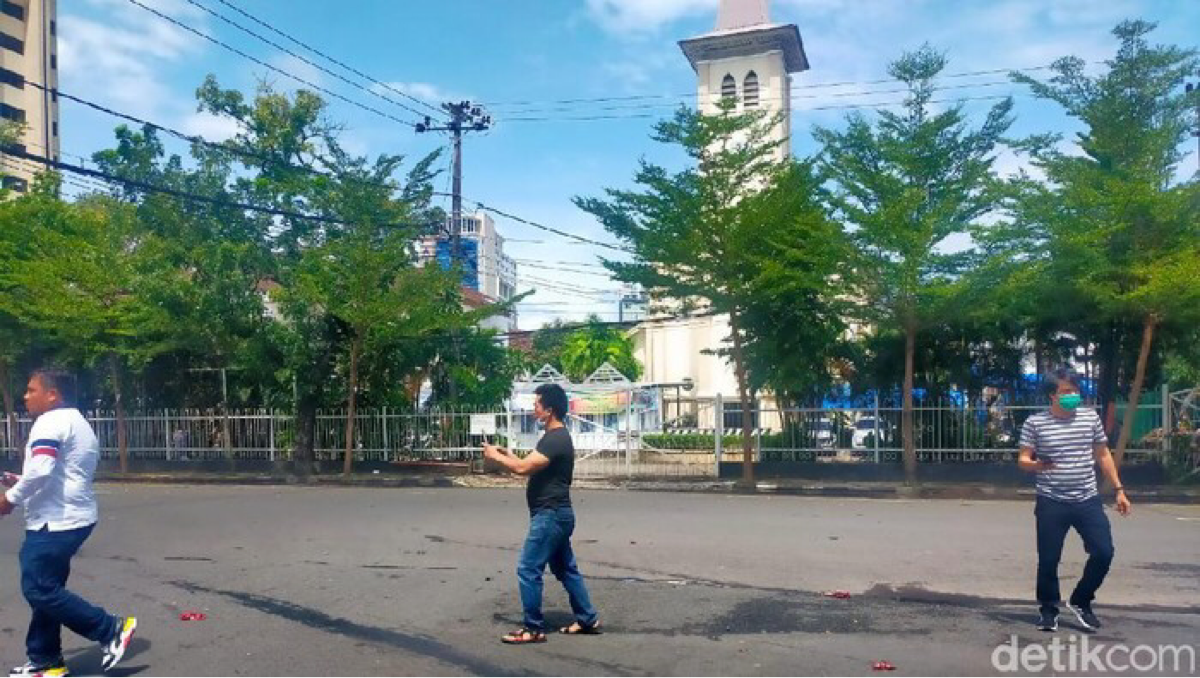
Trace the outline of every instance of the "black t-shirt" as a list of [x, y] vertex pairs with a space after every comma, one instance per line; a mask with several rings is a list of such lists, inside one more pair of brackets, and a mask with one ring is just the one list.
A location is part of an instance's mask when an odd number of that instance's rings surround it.
[[557, 508], [571, 505], [569, 490], [573, 477], [575, 453], [570, 435], [566, 427], [560, 427], [546, 432], [536, 446], [536, 451], [551, 460], [549, 465], [530, 477], [527, 486], [527, 502], [531, 512], [546, 508]]

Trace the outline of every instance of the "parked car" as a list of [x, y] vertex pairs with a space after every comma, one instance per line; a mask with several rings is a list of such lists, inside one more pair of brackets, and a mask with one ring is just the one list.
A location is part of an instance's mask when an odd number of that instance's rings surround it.
[[[851, 439], [851, 448], [858, 450], [864, 450], [874, 448], [873, 440], [876, 430], [876, 421], [873, 415], [859, 419], [855, 424]], [[885, 421], [879, 421], [878, 430], [882, 444], [894, 438], [892, 425]]]
[[834, 448], [837, 438], [833, 424], [830, 420], [822, 418], [814, 422], [812, 430], [813, 439], [817, 448]]

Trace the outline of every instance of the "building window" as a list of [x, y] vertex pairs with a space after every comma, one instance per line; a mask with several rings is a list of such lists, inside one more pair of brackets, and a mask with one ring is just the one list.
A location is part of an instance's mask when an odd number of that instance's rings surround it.
[[4, 0], [0, 5], [0, 12], [21, 21], [25, 21], [25, 14], [24, 9], [22, 6], [8, 0]]
[[57, 69], [57, 56], [56, 54], [52, 54], [50, 58], [51, 68], [52, 69]]
[[27, 180], [17, 177], [9, 176], [5, 176], [0, 179], [0, 184], [2, 184], [3, 188], [23, 193], [27, 191], [28, 185]]
[[[724, 403], [723, 422], [723, 428], [727, 431], [736, 429], [740, 431], [743, 426], [743, 420], [740, 402]], [[759, 413], [756, 409], [751, 412], [751, 424], [752, 428], [758, 428], [759, 424]]]
[[4, 68], [0, 68], [0, 83], [7, 84], [15, 88], [20, 89], [24, 89], [24, 79], [22, 75]]
[[24, 46], [23, 41], [13, 36], [0, 32], [0, 47], [22, 55], [24, 54]]
[[56, 36], [56, 21], [52, 20], [50, 22], [50, 33], [52, 36]]
[[17, 122], [22, 123], [26, 122], [26, 114], [24, 110], [4, 103], [0, 103], [0, 118]]
[[744, 101], [747, 108], [757, 107], [759, 103], [759, 83], [757, 75], [753, 70], [746, 77], [744, 81]]
[[58, 122], [56, 121], [52, 123], [52, 135], [54, 136], [58, 136], [59, 134], [59, 129]]
[[723, 80], [721, 90], [721, 96], [723, 100], [727, 101], [731, 100], [736, 101], [737, 97], [737, 85], [736, 81], [732, 75], [727, 74]]

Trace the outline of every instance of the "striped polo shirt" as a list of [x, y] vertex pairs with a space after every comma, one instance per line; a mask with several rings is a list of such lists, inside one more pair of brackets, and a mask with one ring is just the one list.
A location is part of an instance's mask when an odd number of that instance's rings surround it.
[[1055, 468], [1037, 473], [1036, 488], [1038, 495], [1065, 502], [1079, 502], [1098, 496], [1094, 451], [1095, 445], [1107, 442], [1101, 418], [1094, 411], [1081, 409], [1064, 418], [1055, 417], [1049, 410], [1030, 416], [1023, 424], [1019, 446], [1033, 448], [1035, 460], [1052, 462]]

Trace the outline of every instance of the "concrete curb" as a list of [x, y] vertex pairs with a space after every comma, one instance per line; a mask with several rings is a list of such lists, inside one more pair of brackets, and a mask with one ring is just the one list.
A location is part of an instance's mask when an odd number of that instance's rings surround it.
[[456, 487], [453, 476], [373, 476], [353, 476], [346, 478], [339, 476], [311, 476], [305, 479], [295, 476], [257, 475], [252, 474], [224, 475], [125, 474], [99, 474], [96, 479], [98, 483], [127, 484], [233, 485], [254, 486], [306, 485], [391, 488], [430, 487]]
[[[885, 483], [832, 484], [785, 481], [764, 481], [751, 488], [746, 488], [733, 481], [605, 480], [578, 479], [575, 484], [578, 489], [729, 494], [752, 496], [789, 496], [899, 500], [939, 500], [978, 501], [996, 500], [1015, 501], [1030, 500], [1035, 496], [1033, 488], [977, 485], [928, 484], [913, 486]], [[360, 474], [346, 478], [340, 475], [314, 475], [304, 479], [291, 475], [229, 474], [107, 474], [98, 474], [97, 481], [103, 483], [270, 486], [314, 486], [343, 487], [488, 489], [522, 487], [523, 481], [503, 476], [483, 475], [410, 475]], [[1128, 491], [1134, 503], [1161, 504], [1200, 504], [1200, 488], [1180, 487], [1132, 488]]]

